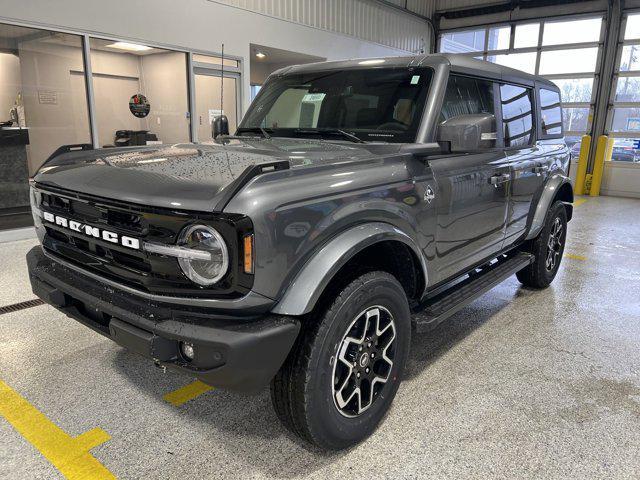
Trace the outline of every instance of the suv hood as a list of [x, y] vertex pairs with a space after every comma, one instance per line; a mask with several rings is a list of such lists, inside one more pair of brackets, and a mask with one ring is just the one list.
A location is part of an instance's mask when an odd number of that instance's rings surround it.
[[48, 161], [37, 173], [34, 179], [36, 183], [44, 187], [50, 186], [100, 197], [141, 205], [206, 212], [213, 211], [226, 188], [249, 166], [285, 160], [289, 161], [291, 169], [369, 159], [376, 156], [362, 146], [301, 139], [280, 138], [264, 139], [234, 139], [226, 144], [180, 144], [168, 146], [153, 146], [103, 149], [65, 153]]

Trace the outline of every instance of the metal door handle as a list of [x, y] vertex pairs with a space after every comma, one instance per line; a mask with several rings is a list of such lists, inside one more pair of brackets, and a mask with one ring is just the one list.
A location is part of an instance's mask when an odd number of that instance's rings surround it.
[[490, 184], [496, 186], [500, 184], [504, 183], [510, 180], [512, 176], [508, 173], [503, 173], [505, 174], [500, 174], [494, 175], [490, 177]]
[[540, 174], [545, 172], [549, 170], [549, 166], [545, 165], [541, 165], [543, 166], [537, 166], [532, 169], [532, 172], [539, 175]]

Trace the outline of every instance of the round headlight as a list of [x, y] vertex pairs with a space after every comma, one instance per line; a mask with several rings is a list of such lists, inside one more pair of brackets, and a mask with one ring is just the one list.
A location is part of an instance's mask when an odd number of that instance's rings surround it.
[[182, 231], [178, 240], [178, 245], [193, 250], [198, 250], [209, 253], [209, 259], [178, 258], [179, 264], [183, 272], [189, 279], [198, 284], [204, 286], [209, 286], [215, 284], [224, 276], [228, 269], [229, 261], [227, 248], [223, 238], [214, 228], [204, 225], [191, 225]]

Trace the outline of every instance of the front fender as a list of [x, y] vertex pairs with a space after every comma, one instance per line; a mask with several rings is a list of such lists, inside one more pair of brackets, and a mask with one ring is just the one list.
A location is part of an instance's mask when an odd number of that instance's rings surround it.
[[282, 298], [271, 312], [286, 315], [301, 315], [310, 312], [314, 307], [318, 299], [335, 274], [356, 254], [367, 247], [379, 242], [387, 240], [394, 240], [399, 241], [410, 247], [420, 261], [426, 285], [427, 281], [427, 275], [426, 262], [421, 251], [414, 241], [405, 233], [392, 225], [380, 222], [372, 222], [353, 227], [339, 234], [328, 242], [314, 254], [295, 277]]
[[535, 238], [543, 228], [547, 212], [559, 194], [564, 185], [568, 185], [570, 189], [570, 197], [562, 200], [569, 205], [573, 202], [573, 189], [569, 177], [561, 174], [554, 174], [546, 183], [536, 206], [529, 232], [526, 238], [527, 240]]

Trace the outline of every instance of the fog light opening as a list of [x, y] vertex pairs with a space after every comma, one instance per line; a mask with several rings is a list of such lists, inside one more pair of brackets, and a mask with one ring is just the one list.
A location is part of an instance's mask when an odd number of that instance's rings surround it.
[[194, 360], [194, 348], [193, 344], [188, 343], [184, 342], [180, 342], [180, 349], [181, 353], [185, 360], [190, 361]]

